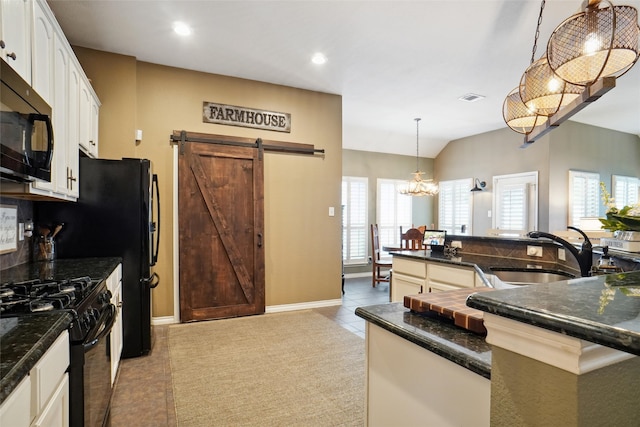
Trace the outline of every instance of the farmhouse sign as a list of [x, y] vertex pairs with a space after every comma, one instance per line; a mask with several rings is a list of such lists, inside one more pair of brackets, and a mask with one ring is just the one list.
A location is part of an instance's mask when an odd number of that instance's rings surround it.
[[291, 115], [287, 113], [273, 112], [242, 107], [222, 104], [218, 104], [204, 101], [203, 104], [203, 122], [254, 128], [289, 133], [291, 128]]

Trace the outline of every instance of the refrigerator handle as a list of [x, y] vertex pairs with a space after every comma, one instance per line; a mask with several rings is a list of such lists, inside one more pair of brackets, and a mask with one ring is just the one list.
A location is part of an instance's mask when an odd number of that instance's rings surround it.
[[155, 187], [156, 212], [157, 216], [157, 224], [155, 228], [156, 236], [155, 249], [155, 253], [153, 254], [152, 263], [151, 265], [155, 265], [158, 259], [159, 244], [160, 228], [160, 207], [159, 192], [158, 177], [155, 173], [152, 178], [152, 182]]
[[140, 280], [144, 286], [148, 286], [152, 289], [158, 286], [160, 280], [158, 274], [154, 272], [150, 277], [146, 278], [144, 278]]

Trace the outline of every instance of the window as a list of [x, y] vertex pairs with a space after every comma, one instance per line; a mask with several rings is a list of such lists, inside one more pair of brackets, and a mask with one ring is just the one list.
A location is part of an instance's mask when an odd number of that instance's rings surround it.
[[538, 171], [525, 173], [497, 176], [493, 179], [495, 192], [493, 203], [494, 205], [493, 228], [502, 230], [525, 231], [532, 231], [537, 228], [538, 193], [537, 189]]
[[367, 202], [368, 180], [366, 177], [342, 177], [342, 201], [343, 211], [342, 220], [343, 228], [342, 232], [343, 250], [343, 261], [347, 264], [367, 263], [367, 254], [368, 230], [367, 225], [368, 221], [367, 216]]
[[446, 230], [448, 234], [471, 234], [472, 201], [470, 189], [471, 191], [472, 178], [459, 180], [443, 181], [439, 182], [439, 203], [438, 228], [442, 230]]
[[599, 187], [600, 177], [598, 173], [575, 171], [569, 170], [569, 195], [568, 226], [581, 227], [582, 218], [595, 218], [599, 217], [600, 195], [600, 189]]
[[377, 220], [380, 242], [380, 246], [393, 246], [398, 247], [400, 244], [400, 226], [405, 230], [412, 226], [412, 196], [409, 196], [400, 194], [400, 190], [406, 186], [406, 181], [385, 179], [377, 179]]
[[616, 207], [616, 208], [621, 209], [625, 206], [632, 206], [639, 203], [640, 197], [640, 179], [635, 177], [612, 175], [612, 193]]

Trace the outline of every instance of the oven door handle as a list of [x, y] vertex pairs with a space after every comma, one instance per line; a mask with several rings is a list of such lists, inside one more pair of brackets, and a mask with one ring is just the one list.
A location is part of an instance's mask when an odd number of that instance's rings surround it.
[[102, 312], [100, 317], [97, 323], [98, 327], [92, 337], [87, 338], [83, 344], [85, 353], [87, 352], [97, 345], [101, 339], [110, 333], [117, 319], [117, 310], [114, 304], [109, 304]]

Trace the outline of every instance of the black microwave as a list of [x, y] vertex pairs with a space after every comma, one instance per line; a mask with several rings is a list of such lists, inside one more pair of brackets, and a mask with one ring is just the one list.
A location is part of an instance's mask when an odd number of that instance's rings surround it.
[[28, 182], [37, 179], [51, 182], [51, 165], [53, 153], [53, 131], [51, 121], [51, 108], [5, 61], [0, 60], [1, 71], [0, 76], [1, 83], [0, 94], [0, 175], [2, 179], [20, 182]]

